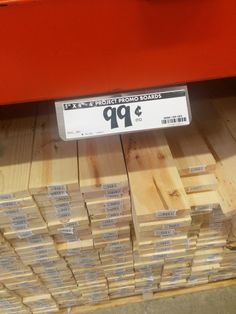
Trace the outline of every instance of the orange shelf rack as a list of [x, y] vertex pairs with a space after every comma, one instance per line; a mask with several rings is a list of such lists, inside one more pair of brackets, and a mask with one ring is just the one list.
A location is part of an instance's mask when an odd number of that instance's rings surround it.
[[39, 100], [64, 98], [78, 96], [114, 92], [203, 80], [215, 78], [235, 76], [236, 72], [236, 0], [200, 0], [196, 1], [182, 0], [110, 0], [90, 1], [68, 0], [18, 0], [0, 1], [0, 104], [6, 104]]

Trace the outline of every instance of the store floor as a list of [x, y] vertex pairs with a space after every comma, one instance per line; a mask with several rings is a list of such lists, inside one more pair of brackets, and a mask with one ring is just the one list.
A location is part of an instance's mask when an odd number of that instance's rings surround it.
[[157, 300], [142, 302], [143, 303], [130, 304], [110, 309], [103, 309], [91, 312], [91, 313], [96, 314], [236, 314], [236, 286], [224, 288], [216, 289], [209, 291], [201, 292], [169, 298]]

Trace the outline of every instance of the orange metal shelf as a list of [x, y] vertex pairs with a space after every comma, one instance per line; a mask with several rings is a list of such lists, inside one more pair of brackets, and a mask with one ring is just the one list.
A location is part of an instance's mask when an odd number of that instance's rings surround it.
[[[110, 0], [90, 1], [68, 0], [50, 0], [24, 1], [18, 0], [7, 6], [0, 6], [0, 104], [37, 100], [61, 98], [100, 93], [180, 83], [213, 78], [235, 76], [236, 72], [236, 0], [230, 0]], [[8, 1], [2, 1], [3, 5]]]

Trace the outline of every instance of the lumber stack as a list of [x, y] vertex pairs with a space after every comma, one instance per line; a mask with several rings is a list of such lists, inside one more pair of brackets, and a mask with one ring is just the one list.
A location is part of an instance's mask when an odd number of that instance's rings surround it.
[[[37, 255], [35, 259], [29, 262], [22, 259], [25, 263], [27, 262], [41, 279], [47, 287], [52, 296], [57, 302], [60, 307], [66, 307], [80, 304], [79, 298], [81, 294], [78, 289], [74, 276], [63, 257], [68, 254], [72, 254], [74, 251], [78, 253], [79, 242], [81, 235], [86, 238], [91, 237], [88, 217], [87, 213], [79, 186], [78, 171], [77, 148], [76, 142], [65, 142], [61, 141], [58, 135], [55, 112], [48, 108], [44, 108], [37, 117], [36, 122], [29, 185], [29, 190], [33, 197], [47, 225], [47, 235], [42, 235], [33, 238], [33, 243], [29, 245], [21, 243], [21, 248], [16, 248], [16, 252], [22, 257], [22, 252], [27, 251], [40, 252], [40, 257]], [[49, 297], [49, 304], [51, 300]]]
[[[2, 113], [0, 126], [1, 148], [1, 164], [0, 169], [1, 173], [0, 194], [0, 203], [1, 231], [4, 236], [0, 235], [1, 247], [0, 259], [1, 269], [1, 276], [0, 280], [4, 285], [12, 294], [12, 299], [17, 307], [16, 311], [29, 312], [29, 308], [21, 302], [18, 306], [19, 300], [18, 296], [14, 302], [14, 295], [15, 293], [22, 298], [29, 296], [40, 295], [48, 292], [48, 290], [41, 280], [32, 270], [29, 266], [39, 258], [45, 258], [47, 249], [42, 246], [41, 248], [44, 252], [37, 250], [31, 248], [32, 239], [40, 234], [47, 234], [48, 231], [47, 226], [40, 212], [38, 207], [29, 191], [29, 181], [31, 166], [31, 158], [34, 134], [35, 118], [35, 112], [36, 108], [33, 105], [28, 111], [28, 115], [22, 116], [20, 111], [18, 116], [13, 118], [8, 115], [8, 111]], [[10, 312], [11, 306], [11, 301], [6, 307]], [[54, 303], [54, 310], [58, 310], [58, 306]], [[54, 252], [57, 254], [53, 243], [51, 243]], [[46, 306], [40, 308], [45, 311]], [[13, 308], [10, 313], [13, 313]]]
[[19, 313], [20, 314], [30, 314], [31, 312], [22, 302], [21, 298], [16, 294], [10, 291], [2, 285], [0, 285], [0, 311], [3, 313], [7, 313], [9, 312], [15, 314]]
[[218, 100], [196, 100], [193, 109], [193, 123], [187, 127], [126, 134], [126, 135], [67, 142], [61, 141], [58, 135], [54, 110], [40, 105], [40, 111], [33, 105], [27, 115], [20, 111], [18, 116], [12, 117], [12, 113], [1, 109], [0, 132], [0, 292], [0, 310], [5, 313], [56, 313], [61, 309], [99, 303], [115, 298], [141, 294], [146, 299], [158, 291], [191, 286], [236, 277], [236, 175], [236, 129], [235, 124], [236, 110], [234, 97]]
[[50, 234], [58, 238], [65, 236], [65, 240], [68, 240], [68, 235], [76, 236], [80, 230], [88, 230], [89, 224], [87, 213], [84, 206], [82, 195], [80, 191], [78, 177], [77, 145], [76, 142], [62, 142], [58, 135], [55, 113], [45, 109], [45, 113], [38, 115], [35, 128], [35, 136], [34, 140], [29, 189], [35, 200], [47, 224]]
[[7, 239], [22, 238], [35, 234], [47, 232], [47, 227], [28, 189], [31, 163], [31, 157], [34, 133], [31, 131], [34, 129], [35, 119], [35, 108], [33, 105], [30, 111], [31, 115], [24, 117], [20, 116], [12, 119], [7, 116], [3, 115], [0, 128], [1, 152], [1, 170], [0, 193], [0, 204], [1, 230]]
[[179, 278], [175, 282], [166, 270], [162, 276], [162, 270], [164, 265], [175, 264], [179, 259], [186, 258], [189, 254], [189, 248], [186, 247], [188, 231], [191, 224], [190, 207], [185, 190], [176, 167], [164, 134], [160, 131], [151, 131], [142, 133], [126, 135], [122, 136], [122, 140], [130, 184], [133, 208], [132, 210], [136, 240], [134, 248], [134, 259], [136, 274], [136, 286], [137, 292], [147, 293], [157, 291], [160, 283], [160, 287], [179, 286], [186, 283], [187, 274], [179, 272]]
[[[173, 155], [187, 193], [189, 202], [191, 209], [191, 216], [192, 222], [188, 237], [197, 239], [195, 249], [193, 255], [191, 270], [187, 285], [193, 285], [197, 283], [206, 283], [210, 280], [217, 277], [221, 270], [221, 264], [230, 232], [231, 224], [229, 220], [236, 207], [232, 202], [234, 202], [232, 197], [235, 188], [221, 163], [222, 156], [218, 155], [213, 144], [212, 146], [206, 137], [213, 135], [214, 130], [203, 133], [201, 125], [205, 119], [205, 125], [208, 125], [209, 121], [206, 115], [206, 108], [204, 104], [204, 110], [202, 106], [201, 120], [199, 117], [200, 111], [194, 115], [198, 123], [187, 127], [176, 130], [169, 130], [165, 132]], [[229, 134], [227, 129], [225, 129], [226, 143], [229, 139]], [[210, 107], [209, 109], [214, 116], [214, 108]], [[198, 101], [197, 110], [200, 110], [201, 105]], [[222, 121], [220, 119], [214, 123], [219, 125]], [[231, 144], [235, 145], [231, 140]]]
[[[82, 290], [82, 294], [91, 301], [102, 300], [110, 296], [110, 298], [129, 295], [134, 293], [134, 278], [132, 248], [132, 244], [130, 236], [131, 209], [127, 174], [119, 136], [113, 136], [108, 138], [102, 138], [85, 140], [78, 143], [78, 148], [80, 179], [80, 185], [84, 198], [91, 222], [92, 236], [94, 247], [93, 253], [96, 258], [91, 260], [96, 264], [96, 272], [92, 266], [84, 268], [78, 268], [78, 285]], [[95, 285], [92, 290], [91, 282]]]
[[36, 314], [51, 313], [58, 311], [58, 308], [55, 302], [55, 301], [50, 294], [41, 294], [43, 295], [31, 296], [23, 298], [23, 302], [32, 312]]

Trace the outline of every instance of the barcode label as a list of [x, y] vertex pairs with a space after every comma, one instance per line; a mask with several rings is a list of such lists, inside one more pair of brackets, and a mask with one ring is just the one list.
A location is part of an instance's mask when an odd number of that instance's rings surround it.
[[35, 256], [36, 255], [40, 255], [42, 258], [42, 256], [47, 257], [48, 255], [49, 253], [50, 255], [50, 250], [49, 250], [45, 248], [41, 248], [37, 250], [35, 248], [34, 251]]
[[8, 202], [4, 202], [0, 204], [0, 207], [4, 208], [15, 207], [19, 207], [19, 202], [15, 201], [6, 201]]
[[110, 212], [106, 213], [106, 217], [109, 218], [118, 217], [122, 215], [122, 212], [114, 211], [115, 212]]
[[108, 233], [103, 234], [103, 239], [106, 240], [114, 240], [118, 239], [118, 234], [115, 232], [112, 233], [112, 232]]
[[43, 247], [45, 246], [40, 245], [38, 246], [37, 246], [31, 249], [34, 251], [39, 252], [43, 252], [41, 251], [46, 252], [47, 250], [47, 248]]
[[63, 196], [60, 195], [54, 198], [52, 197], [51, 199], [52, 203], [57, 204], [55, 203], [64, 202], [68, 202], [69, 200], [69, 196], [66, 194], [67, 195]]
[[119, 210], [123, 209], [124, 205], [122, 201], [115, 201], [113, 202], [108, 202], [104, 204], [107, 211], [112, 211]]
[[77, 248], [73, 249], [68, 249], [66, 252], [67, 255], [73, 255], [80, 254], [81, 251], [80, 248]]
[[68, 195], [66, 191], [56, 191], [52, 192], [49, 194], [50, 198], [55, 198], [55, 199], [63, 197], [68, 197]]
[[54, 206], [56, 210], [60, 208], [69, 207], [70, 209], [70, 204], [68, 201], [60, 204], [54, 204]]
[[12, 222], [25, 221], [26, 224], [27, 222], [27, 216], [24, 214], [20, 214], [22, 215], [15, 216], [14, 215], [11, 219]]
[[11, 303], [9, 301], [5, 300], [0, 300], [0, 305], [7, 306], [11, 305]]
[[75, 221], [77, 222], [69, 222], [64, 224], [64, 227], [71, 227], [75, 228], [80, 225], [79, 221]]
[[113, 183], [109, 184], [104, 184], [101, 186], [103, 190], [107, 190], [120, 189], [121, 187], [121, 183]]
[[4, 194], [0, 195], [0, 201], [10, 200], [13, 199], [13, 194]]
[[144, 278], [144, 279], [146, 283], [149, 282], [153, 282], [155, 280], [153, 276], [148, 276]]
[[166, 241], [162, 241], [156, 244], [156, 248], [158, 248], [160, 246], [171, 246], [173, 242], [169, 240], [164, 240]]
[[117, 188], [119, 189], [107, 190], [105, 192], [105, 196], [108, 198], [112, 198], [112, 197], [116, 198], [117, 197], [121, 197], [123, 193], [122, 189], [121, 188]]
[[155, 230], [154, 232], [154, 236], [166, 237], [170, 236], [175, 235], [175, 229], [169, 229], [165, 230]]
[[112, 226], [117, 222], [116, 220], [112, 219], [106, 219], [102, 221], [101, 220], [100, 225], [101, 227]]
[[18, 236], [19, 239], [24, 239], [32, 237], [34, 235], [32, 231], [21, 231], [23, 232], [18, 232], [17, 236]]
[[186, 117], [178, 116], [179, 117], [174, 116], [172, 117], [165, 117], [165, 118], [161, 120], [161, 122], [163, 125], [170, 124], [177, 124], [182, 123], [187, 121], [187, 118]]
[[63, 234], [67, 234], [72, 235], [74, 234], [74, 228], [72, 227], [66, 227], [62, 228], [56, 229], [59, 230], [57, 231]]
[[127, 246], [127, 245], [119, 243], [111, 243], [107, 245], [105, 249], [105, 250], [114, 251], [121, 250], [128, 247]]
[[56, 210], [58, 218], [63, 218], [71, 216], [71, 214], [70, 207], [67, 205], [61, 206], [57, 206], [55, 205]]
[[206, 260], [208, 262], [217, 260], [219, 257], [219, 255], [210, 255], [212, 256], [208, 256]]
[[69, 234], [65, 233], [62, 235], [64, 241], [67, 242], [71, 242], [80, 241], [80, 239], [78, 238], [79, 237], [73, 234]]
[[66, 192], [66, 186], [64, 185], [52, 185], [48, 186], [48, 194], [50, 194], [56, 192]]
[[170, 228], [174, 229], [172, 228], [177, 228], [181, 227], [181, 224], [180, 223], [176, 223], [172, 222], [174, 223], [163, 224], [163, 229], [172, 229]]
[[18, 208], [14, 208], [12, 209], [8, 209], [4, 210], [4, 214], [9, 217], [14, 217], [12, 216], [20, 215], [20, 210]]
[[167, 254], [157, 254], [159, 255], [155, 255], [151, 256], [153, 257], [153, 260], [158, 260], [167, 258], [169, 255]]
[[161, 210], [156, 212], [156, 217], [172, 217], [176, 216], [176, 210]]
[[21, 215], [19, 216], [15, 216], [11, 217], [11, 228], [14, 230], [26, 229], [28, 226], [28, 221], [26, 215]]
[[206, 166], [204, 165], [198, 165], [200, 166], [195, 166], [189, 167], [189, 172], [192, 173], [198, 173], [205, 172], [206, 170]]
[[45, 242], [43, 241], [43, 237], [40, 235], [36, 235], [34, 236], [30, 237], [32, 238], [27, 239], [28, 243], [34, 244], [39, 243]]

